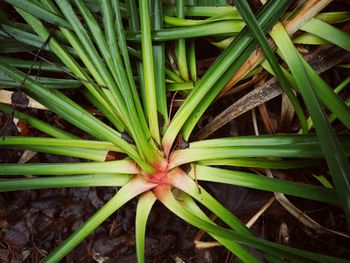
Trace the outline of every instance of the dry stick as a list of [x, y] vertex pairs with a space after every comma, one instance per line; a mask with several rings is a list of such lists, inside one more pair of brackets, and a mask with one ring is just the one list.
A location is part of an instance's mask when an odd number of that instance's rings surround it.
[[[337, 231], [324, 227], [315, 221], [295, 206], [286, 198], [284, 194], [276, 192], [274, 192], [274, 196], [270, 199], [271, 203], [269, 204], [272, 204], [273, 200], [276, 200], [290, 213], [299, 221], [304, 225], [316, 231], [317, 232], [325, 234], [334, 234], [339, 235], [343, 237], [350, 238], [349, 234], [338, 231]], [[274, 172], [273, 171], [269, 169], [265, 169], [266, 175], [271, 178], [275, 177], [274, 176], [273, 174]], [[259, 135], [259, 131], [257, 130], [255, 135]]]
[[[259, 210], [246, 224], [247, 228], [251, 228], [254, 224], [260, 217], [272, 204], [276, 199], [275, 196], [272, 196]], [[219, 246], [222, 246], [221, 243], [220, 243], [216, 241], [204, 242], [206, 241], [201, 241], [197, 238], [198, 239], [195, 238], [194, 242], [196, 249], [206, 249]], [[200, 237], [202, 237], [202, 235], [206, 232], [202, 232]]]
[[[211, 134], [235, 118], [248, 111], [282, 94], [283, 91], [275, 78], [271, 78], [271, 79], [236, 101], [217, 116], [209, 123], [198, 132], [195, 137], [198, 141], [206, 138]], [[321, 47], [305, 57], [308, 62], [315, 70], [319, 74], [324, 72], [338, 64], [344, 60], [350, 58], [350, 54], [347, 52], [337, 47]]]
[[253, 125], [254, 130], [257, 135], [258, 132], [258, 126], [256, 116], [255, 108], [254, 107], [251, 111], [252, 115]]
[[268, 111], [266, 103], [264, 103], [260, 105], [259, 104], [258, 108], [263, 122], [266, 130], [267, 130], [268, 133], [272, 134], [276, 134], [276, 130], [273, 124]]
[[[0, 103], [8, 104], [12, 105], [12, 100], [11, 98], [14, 92], [15, 91], [9, 91], [1, 89], [3, 88], [7, 88], [5, 87], [0, 86]], [[27, 97], [29, 102], [28, 103], [27, 108], [32, 108], [44, 110], [47, 110], [47, 108], [40, 103], [28, 96], [25, 97]], [[10, 115], [13, 116], [13, 113]]]
[[[267, 130], [267, 132], [271, 134], [275, 134], [276, 132], [276, 130], [269, 115], [268, 109], [267, 107], [267, 103], [264, 103], [258, 106], [258, 108], [259, 112], [266, 130]], [[256, 86], [260, 86], [261, 85], [265, 82], [265, 79], [263, 79], [259, 81]], [[256, 128], [256, 135], [259, 135], [258, 128]], [[256, 119], [254, 120], [253, 118], [253, 123], [257, 123]], [[255, 112], [255, 108], [254, 109], [253, 107], [252, 112]], [[256, 118], [256, 116], [253, 117]]]
[[289, 99], [285, 93], [282, 94], [281, 108], [279, 124], [278, 128], [278, 132], [287, 132], [291, 126], [295, 112], [295, 110]]
[[[259, 82], [263, 79], [265, 79], [270, 75], [266, 72], [268, 71], [263, 71], [253, 76], [252, 79], [249, 80], [239, 85], [235, 86], [235, 88], [230, 90], [226, 92], [223, 96], [228, 96], [239, 92], [249, 87], [250, 86]], [[259, 86], [258, 84], [257, 86]]]
[[272, 196], [256, 214], [246, 223], [246, 226], [250, 229], [259, 218], [272, 204], [275, 200], [275, 196]]
[[178, 91], [175, 91], [175, 92], [172, 97], [170, 104], [168, 116], [168, 121], [167, 125], [169, 126], [169, 125], [171, 118], [173, 108], [174, 104], [173, 106], [175, 100], [176, 94], [177, 96]]
[[[323, 226], [318, 223], [311, 218], [295, 206], [286, 198], [284, 194], [275, 192], [274, 194], [277, 201], [291, 214], [304, 225], [310, 228], [319, 233], [326, 234], [333, 234], [341, 236], [346, 238], [350, 238], [350, 234], [330, 229]], [[273, 171], [269, 169], [266, 169], [266, 175], [271, 178], [274, 178], [273, 173]]]

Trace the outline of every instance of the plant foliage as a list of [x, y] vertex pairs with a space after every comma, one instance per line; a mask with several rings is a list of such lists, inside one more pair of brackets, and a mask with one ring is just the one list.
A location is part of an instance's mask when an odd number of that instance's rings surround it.
[[[216, 5], [206, 5], [209, 0], [197, 5], [192, 1], [141, 1], [130, 0], [123, 2], [116, 0], [91, 1], [81, 0], [7, 0], [0, 7], [0, 34], [0, 83], [6, 91], [25, 94], [81, 130], [78, 135], [51, 125], [25, 112], [12, 101], [1, 103], [0, 110], [27, 123], [41, 132], [42, 137], [4, 136], [0, 141], [0, 146], [82, 158], [89, 162], [50, 164], [0, 164], [0, 191], [63, 187], [112, 186], [118, 189], [111, 199], [45, 258], [42, 262], [57, 262], [62, 259], [111, 215], [133, 198], [139, 198], [136, 213], [136, 243], [138, 262], [144, 262], [144, 247], [147, 219], [154, 203], [159, 201], [180, 218], [205, 231], [244, 262], [259, 262], [259, 258], [246, 247], [256, 248], [268, 261], [277, 262], [285, 260], [330, 262], [343, 260], [286, 246], [259, 238], [238, 218], [228, 210], [202, 187], [202, 181], [215, 182], [286, 194], [342, 207], [350, 225], [350, 182], [348, 157], [350, 153], [350, 115], [349, 102], [335, 94], [345, 87], [349, 80], [334, 91], [305, 60], [295, 43], [315, 45], [332, 43], [350, 53], [350, 35], [333, 24], [346, 22], [350, 17], [348, 12], [319, 13], [331, 2], [308, 0], [296, 8], [287, 0], [268, 0], [255, 14], [245, 0], [236, 0], [233, 7], [216, 0]], [[293, 106], [304, 134], [245, 136], [216, 138], [197, 141], [193, 131], [198, 130], [198, 122], [210, 106], [241, 79], [258, 74], [264, 68], [276, 77]], [[321, 159], [326, 159], [333, 187], [268, 177], [257, 172], [237, 170], [233, 167], [253, 167], [259, 169], [293, 169], [319, 165]], [[198, 74], [196, 54], [200, 48], [196, 37], [213, 37], [218, 41], [214, 44], [224, 49], [202, 76]], [[220, 218], [223, 224], [215, 223], [202, 211], [203, 206]], [[342, 134], [336, 134], [331, 122], [338, 118], [343, 125]], [[87, 101], [104, 117], [98, 117], [85, 107]], [[124, 157], [113, 161], [108, 158], [114, 152], [122, 153]], [[185, 173], [184, 164], [191, 164], [191, 170]], [[11, 10], [17, 15], [11, 16], [3, 10]], [[182, 103], [178, 108], [174, 105], [177, 98]], [[15, 176], [28, 174], [35, 176], [27, 178]], [[309, 131], [313, 124], [317, 135]], [[304, 33], [294, 37], [296, 31]], [[18, 58], [22, 52], [25, 58]]]

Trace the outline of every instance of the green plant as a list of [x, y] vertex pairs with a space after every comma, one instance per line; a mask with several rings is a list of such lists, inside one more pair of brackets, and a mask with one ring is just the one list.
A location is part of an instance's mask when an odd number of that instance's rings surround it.
[[[350, 52], [350, 36], [337, 28], [314, 17], [329, 1], [308, 1], [301, 7], [284, 16], [291, 0], [269, 0], [255, 16], [244, 0], [235, 1], [237, 9], [231, 6], [216, 8], [194, 6], [185, 8], [184, 1], [176, 1], [176, 17], [167, 16], [172, 12], [159, 1], [128, 1], [121, 3], [117, 0], [102, 0], [99, 5], [81, 0], [5, 0], [12, 5], [25, 22], [14, 22], [1, 13], [2, 39], [15, 38], [31, 54], [34, 47], [39, 48], [33, 63], [8, 56], [0, 58], [1, 81], [9, 87], [19, 85], [25, 93], [94, 138], [87, 140], [57, 128], [4, 104], [0, 104], [0, 109], [28, 122], [32, 126], [52, 137], [2, 137], [1, 146], [84, 158], [95, 162], [56, 164], [1, 164], [0, 174], [8, 177], [0, 181], [0, 191], [9, 191], [55, 187], [110, 186], [120, 187], [116, 194], [99, 210], [46, 258], [43, 262], [58, 262], [113, 213], [131, 199], [139, 197], [136, 215], [136, 248], [139, 262], [144, 262], [144, 245], [146, 221], [154, 203], [157, 199], [178, 216], [212, 236], [244, 262], [258, 262], [257, 258], [246, 249], [246, 245], [259, 249], [269, 261], [280, 261], [284, 259], [327, 262], [338, 259], [285, 246], [258, 238], [236, 217], [200, 186], [199, 181], [219, 182], [290, 195], [341, 206], [350, 222], [350, 185], [348, 156], [350, 152], [350, 138], [347, 134], [335, 135], [322, 106], [327, 107], [346, 127], [350, 128], [350, 109], [301, 57], [288, 36], [300, 29], [317, 36], [310, 41], [320, 38], [333, 43]], [[234, 73], [239, 71], [256, 49], [256, 39], [268, 60], [261, 65], [275, 74], [296, 110], [304, 135], [271, 135], [222, 138], [189, 142], [186, 148], [180, 145], [182, 140], [189, 141], [199, 119], [226, 86]], [[326, 159], [336, 189], [266, 177], [253, 173], [211, 166], [234, 166], [289, 169], [316, 165], [321, 158]], [[228, 35], [234, 38], [201, 78], [197, 80], [194, 36]], [[66, 85], [70, 88], [76, 88], [78, 82], [85, 86], [79, 91], [105, 116], [105, 122], [98, 119], [59, 89]], [[63, 78], [39, 79], [24, 73], [21, 69], [61, 72], [75, 77], [70, 82]], [[166, 95], [166, 80], [172, 83], [170, 91], [181, 92], [185, 101], [172, 117], [172, 103]], [[310, 114], [317, 136], [308, 134], [308, 125], [295, 91], [300, 92]], [[171, 50], [165, 48], [164, 41], [177, 39], [175, 56], [179, 69], [171, 65], [167, 69], [164, 61], [174, 59]], [[290, 72], [279, 65], [272, 45], [265, 35], [272, 29], [270, 33], [279, 50], [277, 54], [287, 63]], [[213, 223], [196, 202], [206, 207], [225, 223], [226, 228]], [[121, 152], [129, 156], [122, 160], [105, 161], [108, 151]], [[21, 173], [39, 176], [34, 178], [10, 178]], [[210, 16], [206, 19], [187, 20], [185, 16]], [[349, 15], [338, 13], [332, 19], [349, 19]], [[187, 174], [180, 166], [190, 163], [193, 167]], [[45, 51], [55, 58], [53, 63], [41, 54]], [[170, 28], [163, 29], [162, 10], [166, 15], [164, 20]], [[128, 27], [122, 22], [128, 17]], [[320, 31], [324, 26], [329, 32]], [[38, 64], [37, 59], [46, 59]]]

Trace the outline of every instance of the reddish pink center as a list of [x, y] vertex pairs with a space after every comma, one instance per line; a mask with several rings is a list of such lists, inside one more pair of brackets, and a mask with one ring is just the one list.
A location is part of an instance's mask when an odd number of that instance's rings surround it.
[[152, 173], [146, 175], [146, 179], [150, 182], [160, 185], [169, 183], [168, 182], [167, 176], [168, 174], [168, 165], [167, 161], [163, 160], [161, 162], [155, 163], [154, 162], [153, 167], [155, 167], [156, 171]]
[[148, 174], [146, 178], [147, 178], [148, 181], [159, 185], [167, 183], [167, 171], [157, 171], [151, 174]]

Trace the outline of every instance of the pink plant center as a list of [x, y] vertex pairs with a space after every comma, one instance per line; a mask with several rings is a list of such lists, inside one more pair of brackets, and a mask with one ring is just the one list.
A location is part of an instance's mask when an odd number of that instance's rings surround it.
[[156, 172], [149, 174], [147, 174], [146, 179], [150, 182], [157, 184], [157, 185], [166, 184], [168, 183], [167, 176], [168, 172], [166, 171], [156, 171]]
[[168, 163], [166, 160], [165, 162], [157, 163], [156, 163], [152, 166], [154, 166], [156, 170], [152, 173], [147, 173], [146, 176], [147, 181], [159, 185], [165, 184], [169, 184], [168, 175]]

